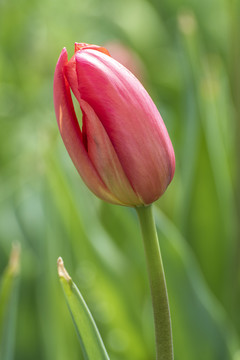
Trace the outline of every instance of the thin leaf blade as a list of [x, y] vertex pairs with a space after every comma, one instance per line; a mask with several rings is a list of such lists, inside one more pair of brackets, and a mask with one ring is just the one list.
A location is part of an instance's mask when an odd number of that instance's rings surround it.
[[13, 360], [14, 354], [15, 330], [15, 326], [17, 306], [18, 290], [19, 290], [18, 283], [18, 278], [20, 266], [20, 246], [18, 243], [13, 245], [8, 264], [1, 278], [0, 289], [0, 359]]
[[70, 312], [75, 326], [80, 343], [83, 355], [85, 360], [110, 360], [106, 350], [101, 337], [91, 313], [80, 292], [77, 287], [74, 283], [64, 267], [62, 258], [58, 258], [58, 273], [59, 277], [67, 303]]

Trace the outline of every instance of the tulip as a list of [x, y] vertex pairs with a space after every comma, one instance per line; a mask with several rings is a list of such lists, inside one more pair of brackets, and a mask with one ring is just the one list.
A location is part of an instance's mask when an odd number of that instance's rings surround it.
[[[65, 47], [61, 53], [56, 68], [54, 78], [54, 104], [57, 121], [62, 138], [68, 152], [75, 166], [83, 180], [91, 191], [100, 198], [111, 203], [129, 206], [138, 206], [151, 204], [162, 195], [173, 178], [175, 167], [175, 159], [173, 147], [164, 123], [155, 105], [146, 90], [133, 74], [122, 65], [111, 57], [106, 49], [100, 46], [76, 43], [74, 56], [68, 62], [68, 56]], [[73, 104], [71, 92], [79, 104], [82, 114], [82, 126], [78, 121]]]

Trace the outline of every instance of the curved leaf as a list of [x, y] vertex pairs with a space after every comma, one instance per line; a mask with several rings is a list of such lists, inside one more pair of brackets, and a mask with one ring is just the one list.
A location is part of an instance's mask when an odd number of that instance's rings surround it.
[[102, 340], [96, 325], [92, 316], [81, 294], [69, 275], [64, 267], [62, 258], [58, 258], [58, 273], [60, 280], [73, 321], [79, 338], [83, 355], [85, 360], [109, 360], [109, 358]]
[[18, 278], [20, 263], [20, 244], [13, 244], [8, 264], [1, 278], [0, 289], [0, 359], [12, 360], [14, 356], [15, 327], [16, 313], [17, 306], [18, 284]]

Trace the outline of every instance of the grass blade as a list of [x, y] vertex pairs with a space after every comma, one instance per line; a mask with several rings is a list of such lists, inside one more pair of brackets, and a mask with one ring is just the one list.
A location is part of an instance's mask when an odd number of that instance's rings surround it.
[[106, 350], [96, 325], [92, 316], [81, 294], [64, 267], [62, 258], [58, 258], [58, 273], [60, 280], [66, 299], [80, 342], [83, 355], [85, 360], [109, 360]]
[[19, 272], [19, 268], [20, 248], [19, 244], [15, 244], [17, 245], [13, 245], [8, 264], [3, 274], [1, 279], [0, 294], [0, 359], [9, 360], [13, 359], [13, 351], [14, 347], [13, 345], [15, 338], [15, 323], [17, 300], [17, 294], [18, 284], [17, 279]]

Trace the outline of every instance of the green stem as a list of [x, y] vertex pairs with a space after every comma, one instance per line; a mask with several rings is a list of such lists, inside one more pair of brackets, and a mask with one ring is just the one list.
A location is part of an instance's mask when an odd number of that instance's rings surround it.
[[148, 272], [150, 284], [152, 299], [155, 326], [156, 348], [156, 360], [173, 360], [173, 350], [172, 335], [170, 314], [167, 290], [164, 272], [155, 224], [152, 211], [152, 207], [151, 205], [147, 207], [140, 207], [136, 208], [140, 223], [145, 250]]

